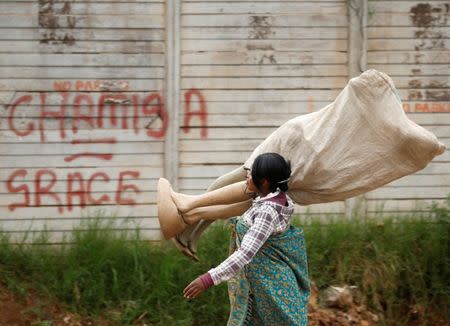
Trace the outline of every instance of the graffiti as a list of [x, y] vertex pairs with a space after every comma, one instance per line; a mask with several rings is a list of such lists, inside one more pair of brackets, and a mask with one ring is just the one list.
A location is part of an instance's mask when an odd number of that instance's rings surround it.
[[421, 28], [427, 28], [440, 26], [444, 27], [447, 25], [448, 15], [450, 11], [450, 4], [438, 4], [433, 6], [428, 3], [420, 3], [410, 9], [410, 17], [412, 21], [414, 26]]
[[[410, 18], [413, 24], [417, 29], [414, 34], [417, 41], [414, 48], [415, 51], [434, 50], [442, 51], [446, 49], [446, 41], [441, 29], [447, 26], [450, 9], [450, 4], [438, 4], [420, 3], [410, 8]], [[436, 88], [444, 88], [445, 83], [431, 80], [427, 85], [422, 85], [421, 81], [415, 79], [410, 81], [409, 86], [415, 88], [433, 88], [433, 90], [408, 90], [408, 100], [413, 101], [419, 100], [432, 101], [449, 101], [450, 97], [448, 91], [444, 90], [436, 90]], [[448, 106], [437, 103], [426, 103], [422, 104], [416, 104], [413, 108], [407, 105], [409, 112], [448, 112]], [[421, 69], [413, 68], [410, 75], [416, 76], [422, 74]], [[419, 52], [415, 57], [415, 63], [420, 64], [422, 55]]]
[[[139, 171], [121, 171], [114, 181], [116, 183], [115, 187], [114, 198], [107, 194], [95, 192], [97, 197], [94, 197], [94, 185], [99, 184], [112, 183], [113, 178], [104, 172], [97, 172], [90, 175], [83, 175], [83, 173], [77, 171], [68, 173], [64, 180], [58, 180], [55, 170], [49, 169], [39, 169], [32, 177], [33, 182], [31, 186], [24, 181], [28, 174], [27, 169], [18, 169], [11, 174], [6, 182], [7, 191], [12, 194], [21, 194], [23, 197], [21, 201], [8, 204], [8, 210], [13, 211], [19, 208], [32, 207], [39, 207], [44, 205], [43, 199], [49, 199], [56, 206], [59, 213], [64, 213], [64, 209], [70, 212], [75, 205], [83, 208], [89, 205], [111, 204], [124, 205], [136, 205], [135, 199], [124, 194], [131, 192], [137, 194], [141, 192], [139, 188], [134, 184], [126, 180], [128, 179], [137, 179], [140, 175]], [[66, 191], [62, 193], [57, 193], [54, 189], [57, 183], [65, 183]], [[45, 206], [50, 205], [46, 201]]]
[[248, 44], [247, 46], [246, 44], [246, 49], [250, 51], [258, 50], [265, 51], [275, 51], [274, 47], [272, 45], [268, 44], [267, 45], [263, 44]]
[[434, 89], [435, 88], [437, 89], [442, 88], [446, 88], [446, 84], [447, 83], [436, 80], [429, 80], [428, 83], [424, 83], [420, 80], [418, 79], [413, 79], [408, 82], [408, 85], [413, 88], [430, 88]]
[[[193, 117], [198, 116], [200, 120], [201, 124], [201, 137], [206, 138], [208, 134], [207, 123], [207, 118], [208, 114], [204, 97], [200, 91], [196, 89], [191, 89], [184, 94], [185, 98], [186, 108], [184, 116], [184, 122], [183, 131], [187, 134], [190, 130], [190, 122]], [[195, 102], [199, 108], [195, 112], [192, 108]], [[193, 101], [193, 97], [197, 99], [197, 101]]]
[[[64, 159], [65, 162], [72, 162], [72, 161], [81, 157], [93, 157], [104, 160], [111, 160], [113, 156], [113, 153], [104, 153], [86, 152], [82, 152], [80, 153], [76, 153], [66, 157]], [[74, 139], [69, 143], [72, 145], [89, 144], [93, 145], [94, 144], [116, 144], [117, 142], [115, 138], [103, 138], [99, 139]]]
[[[18, 97], [9, 107], [9, 112], [7, 118], [9, 130], [18, 136], [25, 138], [39, 132], [41, 142], [46, 142], [46, 122], [57, 122], [60, 138], [66, 140], [68, 131], [75, 135], [82, 125], [90, 129], [102, 129], [108, 127], [119, 127], [123, 129], [133, 128], [135, 134], [139, 134], [144, 130], [149, 138], [163, 138], [169, 125], [168, 116], [161, 97], [158, 93], [152, 93], [142, 96], [136, 94], [114, 93], [105, 93], [100, 95], [97, 101], [89, 93], [76, 93], [60, 92], [51, 94], [53, 101], [55, 96], [59, 96], [59, 104], [49, 107], [49, 93], [29, 94]], [[156, 116], [161, 122], [160, 127], [147, 126], [142, 126], [142, 120], [152, 119]], [[23, 119], [22, 114], [26, 116], [31, 114], [29, 105], [38, 106], [37, 115]]]
[[443, 103], [437, 102], [426, 102], [410, 103], [407, 102], [403, 103], [403, 108], [405, 112], [414, 112], [435, 113], [449, 113], [450, 111], [450, 104], [449, 102], [445, 103], [444, 101]]
[[266, 64], [264, 63], [272, 64], [276, 64], [277, 62], [274, 56], [274, 54], [268, 55], [270, 54], [263, 54], [258, 62], [258, 64]]
[[128, 81], [118, 80], [113, 81], [91, 80], [86, 81], [80, 80], [73, 81], [54, 81], [53, 86], [54, 90], [63, 92], [64, 91], [74, 90], [77, 91], [129, 91], [130, 87]]
[[446, 90], [409, 90], [408, 93], [408, 100], [411, 101], [419, 101], [423, 100], [428, 101], [439, 101], [443, 102], [450, 101], [450, 92]]
[[66, 1], [58, 2], [54, 0], [39, 0], [39, 10], [38, 15], [39, 27], [44, 28], [41, 32], [40, 44], [58, 44], [73, 45], [76, 41], [73, 31], [76, 26], [76, 20], [75, 16], [71, 14], [72, 1]]
[[[116, 137], [93, 137], [85, 138], [77, 136], [80, 130], [122, 129], [131, 130], [136, 135], [143, 133], [149, 139], [163, 139], [169, 127], [169, 116], [165, 106], [163, 97], [157, 92], [139, 94], [124, 92], [129, 87], [128, 82], [122, 81], [108, 85], [100, 81], [59, 81], [54, 83], [55, 92], [29, 93], [20, 96], [7, 106], [7, 130], [25, 141], [30, 137], [38, 138], [42, 144], [48, 141], [50, 131], [57, 131], [57, 137], [61, 140], [67, 139], [73, 151], [63, 158], [62, 165], [82, 159], [105, 161], [113, 161], [114, 154], [110, 147], [118, 143]], [[7, 206], [11, 212], [26, 207], [55, 206], [59, 213], [69, 212], [76, 206], [82, 208], [91, 205], [111, 204], [122, 205], [136, 205], [136, 195], [142, 191], [131, 181], [139, 178], [140, 172], [133, 170], [122, 171], [113, 176], [103, 170], [89, 175], [81, 170], [73, 171], [58, 179], [55, 169], [39, 169], [34, 172], [24, 169], [15, 169], [7, 178], [5, 183], [7, 192], [21, 198]], [[199, 89], [191, 89], [184, 93], [185, 103], [183, 132], [189, 133], [193, 119], [200, 119], [200, 138], [206, 138], [208, 134], [208, 112], [205, 98]], [[114, 196], [99, 192], [103, 186], [114, 183], [115, 189]], [[87, 145], [93, 148], [101, 144], [109, 145], [109, 151], [100, 153], [96, 150], [86, 150]], [[118, 87], [123, 91], [117, 92], [101, 91]], [[85, 91], [98, 91], [97, 95]], [[52, 142], [59, 140], [52, 138]], [[29, 183], [30, 177], [33, 182]]]
[[250, 18], [251, 20], [249, 26], [250, 24], [251, 29], [249, 32], [248, 38], [251, 39], [266, 39], [272, 34], [273, 34], [271, 30], [271, 23], [268, 16], [251, 16]]

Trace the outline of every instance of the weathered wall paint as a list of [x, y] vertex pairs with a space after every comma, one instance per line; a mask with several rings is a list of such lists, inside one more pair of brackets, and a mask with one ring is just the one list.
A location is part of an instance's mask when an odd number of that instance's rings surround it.
[[[0, 2], [0, 127], [0, 228], [19, 238], [27, 231], [50, 230], [53, 241], [63, 241], [63, 236], [90, 216], [117, 217], [116, 228], [132, 228], [139, 224], [146, 238], [156, 239], [160, 237], [155, 205], [157, 179], [164, 174], [165, 139], [174, 119], [165, 97], [166, 55], [179, 55], [180, 67], [179, 140], [179, 189], [189, 193], [203, 192], [214, 179], [242, 164], [254, 148], [278, 126], [292, 117], [316, 111], [332, 101], [348, 81], [348, 1], [291, 1], [235, 2], [185, 0], [181, 2], [180, 53], [166, 53], [165, 34], [165, 0], [142, 2], [66, 1], [40, 0], [35, 2], [12, 1]], [[394, 78], [407, 116], [433, 132], [450, 148], [449, 51], [449, 7], [445, 1], [370, 1], [368, 10], [367, 67], [384, 71]], [[448, 151], [423, 170], [367, 194], [365, 210], [370, 213], [419, 210], [432, 201], [443, 201], [450, 192], [450, 152]], [[312, 216], [344, 213], [344, 204], [339, 202], [298, 208], [297, 212]]]

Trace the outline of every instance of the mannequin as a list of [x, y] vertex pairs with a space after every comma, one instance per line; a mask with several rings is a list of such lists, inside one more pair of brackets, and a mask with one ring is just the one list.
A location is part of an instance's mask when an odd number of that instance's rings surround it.
[[179, 249], [191, 258], [196, 259], [197, 241], [205, 229], [215, 220], [241, 215], [251, 204], [252, 195], [245, 188], [246, 169], [250, 169], [254, 160], [259, 154], [269, 152], [278, 153], [290, 161], [292, 168], [288, 194], [293, 201], [301, 205], [329, 202], [348, 199], [382, 186], [394, 180], [422, 169], [436, 156], [444, 152], [445, 146], [431, 133], [407, 118], [392, 79], [384, 73], [372, 69], [351, 80], [334, 101], [319, 111], [299, 116], [287, 121], [264, 140], [252, 153], [242, 166], [218, 178], [208, 189], [206, 193], [196, 196], [190, 196], [177, 193], [172, 190], [167, 180], [161, 178], [158, 184], [158, 213], [162, 231], [166, 239], [172, 238]]

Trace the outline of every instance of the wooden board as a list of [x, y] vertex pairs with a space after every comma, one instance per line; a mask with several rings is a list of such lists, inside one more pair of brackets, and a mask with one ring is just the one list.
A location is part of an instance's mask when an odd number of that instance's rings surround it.
[[[22, 220], [35, 219], [48, 219], [50, 217], [55, 219], [68, 218], [73, 218], [73, 219], [82, 217], [86, 218], [99, 216], [110, 217], [148, 217], [146, 218], [156, 217], [157, 213], [157, 207], [154, 205], [137, 205], [133, 206], [117, 205], [109, 205], [111, 206], [95, 207], [89, 207], [81, 208], [75, 205], [71, 211], [64, 211], [62, 215], [58, 211], [57, 207], [41, 207], [38, 209], [31, 207], [20, 208], [15, 211], [7, 213], [8, 219]], [[0, 213], [3, 215], [7, 212]]]
[[194, 39], [198, 40], [203, 39], [221, 39], [226, 40], [235, 39], [255, 39], [262, 38], [274, 40], [287, 39], [291, 40], [316, 39], [347, 39], [347, 29], [343, 27], [334, 28], [318, 27], [273, 27], [264, 26], [265, 28], [259, 31], [254, 29], [256, 27], [184, 27], [181, 32], [181, 39], [185, 40], [190, 39]]
[[436, 187], [432, 186], [433, 187], [386, 187], [375, 190], [371, 192], [367, 193], [366, 197], [373, 199], [425, 199], [423, 198], [431, 199], [443, 199], [447, 198], [450, 191], [450, 186], [446, 186]]
[[102, 159], [91, 156], [84, 156], [72, 161], [68, 162], [65, 158], [71, 157], [67, 155], [56, 154], [54, 155], [38, 155], [40, 156], [26, 155], [15, 156], [9, 155], [0, 155], [1, 168], [37, 168], [58, 168], [59, 166], [76, 167], [95, 167], [124, 166], [132, 167], [146, 162], [149, 166], [162, 167], [163, 163], [163, 158], [161, 154], [135, 154], [131, 155], [127, 154], [114, 154], [110, 160]]
[[85, 41], [77, 41], [73, 44], [69, 46], [65, 44], [45, 44], [41, 43], [37, 44], [32, 41], [4, 41], [0, 40], [0, 53], [83, 53], [114, 53], [118, 52], [123, 53], [164, 53], [164, 43], [160, 41], [123, 41], [119, 43], [109, 42]]
[[436, 50], [441, 51], [439, 50], [447, 51], [450, 47], [450, 39], [372, 39], [367, 42], [368, 51], [409, 51], [416, 50], [421, 51]]
[[[76, 190], [70, 192], [66, 191], [54, 191], [52, 196], [38, 192], [29, 192], [29, 200], [27, 203], [24, 191], [17, 193], [0, 193], [0, 205], [4, 210], [9, 212], [15, 209], [19, 214], [26, 205], [27, 210], [33, 208], [37, 210], [41, 207], [53, 207], [53, 214], [48, 215], [46, 218], [62, 215], [72, 210], [72, 207], [77, 207], [81, 209], [80, 195], [75, 194]], [[128, 191], [120, 191], [120, 203], [117, 199], [117, 189], [111, 190], [102, 189], [102, 187], [110, 183], [117, 185], [117, 181], [102, 182], [102, 180], [95, 180], [91, 190], [82, 193], [85, 203], [83, 210], [87, 209], [88, 212], [101, 211], [106, 206], [120, 206], [120, 205], [132, 207], [136, 205], [156, 205], [157, 192], [155, 188], [151, 191], [144, 191], [138, 188], [140, 192]], [[123, 200], [132, 201], [134, 205], [129, 205], [129, 203], [120, 204]], [[131, 181], [127, 181], [126, 185], [134, 185]], [[155, 187], [158, 182], [154, 182]], [[5, 212], [3, 216], [8, 216]], [[39, 202], [36, 201], [39, 196]], [[68, 204], [71, 199], [71, 205]], [[60, 182], [65, 183], [62, 179]], [[17, 185], [20, 186], [19, 182]]]
[[[107, 167], [106, 169], [101, 167], [91, 167], [75, 169], [71, 167], [63, 166], [52, 171], [56, 177], [57, 180], [62, 180], [67, 181], [69, 174], [80, 173], [88, 178], [95, 174], [104, 173], [108, 175], [110, 180], [117, 181], [121, 172], [122, 173], [131, 170], [125, 167]], [[126, 180], [152, 180], [152, 189], [155, 189], [157, 179], [162, 176], [163, 172], [162, 168], [155, 167], [144, 165], [133, 166], [133, 171], [138, 171], [140, 176], [134, 177], [130, 175], [126, 175]], [[42, 169], [36, 168], [27, 168], [26, 175], [19, 178], [20, 182], [25, 181], [34, 181], [36, 174]], [[0, 171], [0, 181], [5, 181], [9, 179], [14, 172], [18, 170], [18, 168], [2, 168]], [[43, 174], [40, 180], [51, 180], [51, 177], [47, 174]], [[3, 193], [5, 189], [1, 189], [0, 193]]]
[[[336, 14], [337, 15], [315, 13], [315, 14], [296, 15], [280, 14], [263, 14], [268, 17], [263, 19], [272, 27], [347, 27], [348, 24], [346, 15]], [[254, 14], [245, 14], [235, 15], [217, 14], [213, 15], [203, 14], [184, 14], [181, 18], [181, 26], [184, 27], [240, 27], [248, 26], [255, 22]]]
[[[74, 16], [87, 15], [89, 14], [97, 16], [106, 15], [140, 15], [148, 13], [163, 15], [164, 9], [164, 3], [140, 2], [142, 3], [136, 2], [131, 5], [128, 3], [123, 3], [105, 2], [101, 3], [93, 1], [94, 2], [80, 2], [71, 2], [69, 8], [62, 11], [64, 3], [55, 2], [53, 12], [47, 11], [47, 15], [53, 14], [59, 16]], [[2, 1], [0, 4], [0, 17], [18, 14], [31, 17], [36, 15], [33, 13], [35, 13], [42, 9], [43, 6], [36, 2], [29, 3], [23, 2]]]
[[[45, 137], [47, 143], [70, 143], [77, 139], [105, 139], [112, 136], [118, 142], [150, 142], [149, 146], [156, 146], [156, 148], [162, 145], [152, 144], [155, 143], [162, 142], [162, 140], [149, 137], [146, 133], [142, 132], [137, 133], [131, 129], [116, 129], [112, 135], [111, 130], [103, 129], [96, 129], [98, 128], [92, 130], [82, 129], [75, 133], [67, 133], [66, 138], [61, 138], [60, 130], [45, 130]], [[2, 145], [6, 143], [21, 143], [42, 144], [41, 136], [37, 133], [32, 133], [25, 138], [23, 137], [17, 137], [11, 130], [3, 131], [0, 130], [0, 142]]]
[[425, 38], [429, 39], [444, 38], [450, 38], [450, 32], [448, 28], [436, 26], [429, 30], [425, 31], [420, 27], [369, 27], [367, 30], [368, 39], [402, 39], [406, 38], [410, 39], [417, 38]]
[[282, 1], [276, 1], [272, 2], [263, 2], [259, 3], [249, 2], [235, 3], [221, 2], [213, 2], [209, 3], [201, 2], [187, 2], [182, 5], [182, 14], [194, 14], [198, 15], [205, 14], [245, 14], [270, 15], [279, 14], [301, 16], [306, 16], [315, 14], [330, 15], [347, 15], [347, 7], [342, 3], [321, 3], [319, 7], [313, 3], [292, 2]]
[[[395, 13], [376, 13], [376, 12], [372, 15], [368, 15], [368, 27], [385, 27], [389, 26], [396, 27], [401, 27], [414, 26], [414, 22], [409, 12]], [[445, 20], [445, 17], [442, 17], [440, 21], [442, 21], [438, 27], [448, 27], [450, 24], [450, 22]]]
[[[78, 15], [76, 21], [76, 27], [79, 28], [152, 28], [160, 28], [164, 27], [164, 17], [160, 14], [152, 14], [147, 14], [124, 16], [125, 19], [116, 19], [119, 17], [115, 15], [103, 15], [99, 16], [93, 15]], [[2, 16], [0, 20], [0, 28], [34, 28], [39, 25], [39, 18], [37, 14], [32, 15], [14, 14], [9, 14], [11, 15]]]
[[75, 69], [71, 68], [58, 67], [58, 69], [49, 69], [45, 67], [24, 67], [20, 69], [16, 67], [0, 67], [0, 75], [2, 79], [8, 78], [19, 79], [66, 79], [68, 75], [73, 79], [85, 80], [88, 79], [138, 79], [162, 79], [165, 75], [164, 69], [161, 67], [108, 67], [107, 68], [99, 67], [92, 69], [92, 67], [78, 67]]
[[370, 64], [406, 64], [444, 64], [450, 62], [450, 51], [444, 50], [431, 50], [409, 51], [382, 51], [376, 50], [378, 51], [367, 52], [367, 62]]
[[375, 64], [370, 64], [367, 68], [372, 68], [386, 73], [391, 76], [411, 76], [415, 77], [426, 76], [431, 76], [436, 77], [439, 81], [439, 78], [444, 81], [440, 84], [448, 86], [449, 87], [450, 85], [448, 77], [448, 73], [450, 69], [450, 64], [422, 64], [418, 65], [414, 64], [389, 64], [385, 65]]
[[[46, 92], [55, 90], [55, 82], [69, 82], [74, 86], [79, 79], [71, 79], [70, 76], [67, 78], [58, 80], [52, 79], [43, 79], [39, 80], [33, 79], [0, 79], [0, 92], [10, 91], [21, 92]], [[95, 78], [89, 80], [92, 82], [100, 81], [100, 88], [105, 88], [106, 92], [108, 87], [111, 91], [117, 91], [122, 92], [131, 89], [137, 92], [145, 92], [160, 91], [164, 82], [160, 79], [140, 79], [124, 80], [118, 76], [116, 77], [118, 78], [105, 80]]]
[[[412, 13], [413, 8], [417, 8], [419, 5], [425, 3], [422, 1], [409, 0], [407, 1], [397, 1], [394, 6], [392, 1], [388, 1], [370, 1], [370, 6], [371, 10], [377, 14], [380, 13], [405, 13], [409, 14]], [[430, 3], [432, 7], [437, 8], [445, 8], [446, 5], [448, 5], [448, 1], [444, 1], [425, 1]], [[424, 14], [428, 13], [425, 10]]]
[[[181, 60], [182, 65], [194, 65], [198, 67], [204, 65], [260, 65], [273, 64], [284, 65], [288, 64], [293, 65], [303, 65], [304, 69], [308, 69], [307, 65], [313, 65], [317, 69], [322, 69], [322, 65], [347, 64], [347, 53], [343, 52], [333, 51], [320, 52], [299, 50], [290, 52], [286, 51], [268, 51], [264, 50], [240, 51], [235, 50], [226, 52], [190, 52], [182, 51]], [[191, 69], [187, 67], [182, 67], [182, 69]]]
[[79, 152], [87, 152], [91, 151], [98, 152], [104, 152], [116, 154], [145, 154], [150, 152], [156, 154], [163, 154], [163, 142], [151, 142], [147, 143], [143, 142], [135, 142], [131, 141], [121, 143], [119, 142], [94, 145], [90, 144], [76, 144], [60, 142], [52, 143], [27, 143], [23, 144], [13, 143], [1, 144], [0, 155], [50, 155], [59, 154], [70, 155]]
[[[239, 89], [280, 89], [284, 90], [289, 89], [318, 89], [343, 88], [347, 83], [347, 77], [313, 77], [291, 78], [282, 77], [278, 78], [274, 77], [257, 78], [247, 77], [236, 77], [216, 78], [210, 77], [206, 79], [201, 77], [193, 78], [186, 77], [182, 79], [181, 86], [184, 89], [195, 88], [199, 88], [204, 90], [209, 89], [230, 89], [234, 90]], [[230, 74], [235, 74], [234, 66], [229, 68]]]
[[[316, 77], [331, 77], [342, 76], [341, 81], [346, 82], [348, 74], [347, 67], [343, 65], [295, 65], [275, 64], [253, 65], [240, 65], [238, 70], [235, 65], [220, 65], [211, 61], [211, 65], [186, 65], [182, 66], [181, 73], [182, 77], [208, 77], [208, 80], [215, 80], [211, 77], [240, 77], [240, 79], [260, 77], [273, 77], [277, 76], [284, 77], [299, 77], [306, 78], [315, 76]], [[273, 83], [268, 80], [267, 84], [270, 85], [276, 84], [277, 79]], [[287, 82], [294, 80], [286, 78]], [[272, 58], [276, 61], [276, 55]]]
[[[89, 28], [79, 29], [61, 28], [57, 30], [62, 34], [72, 35], [76, 40], [91, 41], [128, 41], [132, 40], [137, 41], [164, 41], [165, 37], [164, 30], [161, 28], [150, 28], [146, 29], [136, 28], [116, 28], [112, 29], [108, 28]], [[9, 29], [5, 28], [1, 38], [4, 40], [19, 40], [23, 41], [28, 40], [40, 40], [46, 32], [46, 28], [25, 28]]]
[[133, 67], [137, 66], [156, 67], [164, 67], [164, 54], [148, 53], [129, 54], [119, 53], [98, 53], [94, 54], [84, 53], [80, 54], [66, 53], [52, 54], [54, 53], [23, 53], [19, 56], [4, 53], [0, 53], [0, 66], [4, 67], [13, 66], [50, 67], [89, 67], [94, 70], [96, 67], [111, 66], [116, 68], [121, 67]]
[[[275, 51], [284, 51], [288, 52], [293, 51], [347, 51], [347, 41], [343, 40], [302, 40], [302, 42], [294, 42], [286, 40], [214, 40], [183, 40], [181, 41], [183, 52], [189, 52], [210, 51], [214, 52], [227, 51], [235, 51], [239, 52], [247, 50], [250, 51], [256, 50]], [[155, 43], [153, 52], [157, 53], [159, 49]], [[131, 49], [129, 53], [135, 53]], [[0, 46], [2, 45], [0, 41]]]

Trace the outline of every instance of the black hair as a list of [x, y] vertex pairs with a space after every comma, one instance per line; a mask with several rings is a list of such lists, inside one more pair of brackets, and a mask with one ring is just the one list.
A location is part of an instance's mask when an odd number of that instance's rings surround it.
[[251, 170], [251, 174], [253, 182], [258, 189], [260, 189], [263, 179], [266, 179], [270, 184], [269, 188], [271, 192], [275, 192], [279, 187], [281, 191], [288, 191], [288, 180], [290, 176], [291, 172], [290, 162], [286, 161], [282, 156], [276, 153], [265, 153], [257, 156], [253, 163]]

